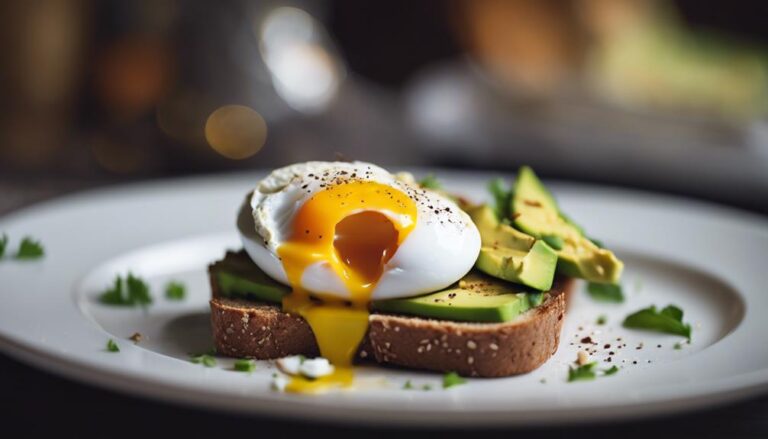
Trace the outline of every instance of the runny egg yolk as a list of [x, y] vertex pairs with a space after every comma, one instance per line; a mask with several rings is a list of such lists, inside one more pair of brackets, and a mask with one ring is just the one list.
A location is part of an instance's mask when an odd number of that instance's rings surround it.
[[[351, 385], [353, 375], [351, 369], [353, 357], [368, 328], [368, 305], [386, 264], [415, 226], [417, 214], [416, 203], [404, 193], [387, 185], [369, 181], [352, 181], [332, 186], [316, 194], [303, 204], [294, 217], [289, 239], [278, 247], [277, 251], [293, 291], [283, 301], [283, 310], [302, 315], [313, 330], [322, 356], [329, 359], [336, 371], [331, 375], [314, 380], [294, 378], [288, 385], [286, 390], [296, 392], [312, 392], [331, 387]], [[312, 292], [319, 300], [313, 300], [302, 286], [302, 276], [307, 268], [318, 263], [326, 264], [342, 280], [350, 294], [350, 300], [346, 302], [321, 292]]]

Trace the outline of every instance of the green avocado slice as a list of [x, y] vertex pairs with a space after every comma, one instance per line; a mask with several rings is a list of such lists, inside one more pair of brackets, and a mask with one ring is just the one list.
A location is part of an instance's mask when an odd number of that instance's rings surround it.
[[276, 282], [267, 275], [243, 252], [227, 252], [225, 258], [211, 266], [211, 271], [218, 286], [219, 294], [225, 297], [237, 297], [247, 299], [281, 303], [283, 297], [291, 291], [290, 287]]
[[548, 242], [557, 242], [560, 248], [556, 249], [558, 257], [557, 271], [569, 276], [582, 278], [592, 282], [605, 283], [618, 283], [623, 269], [623, 264], [611, 251], [599, 247], [586, 237], [582, 229], [560, 211], [552, 195], [529, 167], [522, 167], [517, 175], [512, 202], [513, 221], [516, 228], [530, 235]]
[[544, 242], [517, 230], [507, 224], [500, 223], [493, 209], [486, 204], [468, 209], [468, 212], [481, 234], [481, 249], [475, 267], [490, 276], [525, 285], [542, 291], [549, 290], [552, 285], [557, 264], [558, 257], [556, 252]]
[[[522, 286], [495, 279], [477, 271], [473, 270], [458, 282], [447, 289], [417, 297], [377, 301], [372, 303], [373, 311], [398, 313], [430, 318], [458, 321], [485, 322], [504, 322], [509, 321], [531, 308], [539, 305], [543, 302], [545, 294]], [[221, 296], [276, 303], [280, 303], [283, 297], [290, 292], [290, 288], [272, 280], [256, 266], [244, 252], [228, 252], [224, 259], [210, 266], [213, 279], [217, 284]]]
[[422, 317], [459, 321], [482, 322], [486, 323], [510, 321], [543, 301], [543, 293], [534, 292], [522, 286], [509, 283], [492, 278], [476, 271], [472, 271], [455, 285], [445, 290], [417, 297], [377, 301], [373, 303], [373, 311], [407, 314]]

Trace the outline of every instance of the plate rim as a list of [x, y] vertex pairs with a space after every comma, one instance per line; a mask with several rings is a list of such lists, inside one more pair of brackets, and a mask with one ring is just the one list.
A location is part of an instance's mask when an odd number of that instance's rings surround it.
[[[283, 409], [269, 406], [274, 401], [257, 398], [259, 405], [246, 407], [228, 404], [213, 405], [179, 394], [185, 390], [166, 383], [167, 388], [148, 386], [148, 377], [129, 377], [133, 382], [119, 380], [126, 377], [110, 369], [79, 362], [47, 352], [39, 350], [33, 346], [26, 346], [0, 333], [0, 350], [21, 361], [51, 373], [80, 382], [146, 398], [152, 397], [185, 405], [227, 411], [267, 414], [284, 418], [294, 418]], [[498, 426], [508, 425], [575, 424], [600, 420], [636, 419], [663, 414], [678, 413], [710, 407], [768, 392], [768, 373], [762, 369], [750, 374], [751, 383], [747, 382], [714, 392], [706, 392], [707, 398], [697, 399], [691, 396], [681, 397], [687, 403], [676, 405], [672, 408], [642, 404], [643, 410], [625, 410], [607, 417], [603, 414], [575, 413], [572, 408], [560, 409], [559, 418], [554, 420], [536, 419], [524, 422], [503, 417], [503, 412], [489, 412], [481, 418], [483, 423]], [[170, 184], [185, 185], [195, 182], [221, 181], [225, 184], [266, 171], [260, 170], [249, 172], [222, 174], [144, 181], [85, 190], [39, 202], [11, 212], [0, 217], [0, 223], [17, 221], [25, 216], [39, 214], [47, 209], [61, 207], [74, 201], [87, 201], [121, 192], [130, 193]], [[582, 190], [597, 189], [614, 193], [627, 193], [656, 201], [693, 203], [696, 209], [706, 209], [728, 217], [747, 221], [754, 225], [768, 226], [768, 219], [759, 214], [698, 199], [620, 187], [547, 180], [554, 186]], [[366, 425], [381, 424], [409, 426], [476, 425], [478, 421], [470, 422], [462, 416], [443, 418], [429, 416], [419, 420], [400, 417], [395, 420], [374, 416], [359, 422]], [[300, 417], [317, 421], [356, 423], [354, 417], [339, 416], [332, 408], [327, 411], [302, 413]], [[437, 172], [454, 176], [458, 175], [487, 178], [493, 175], [495, 171], [460, 171], [436, 168], [409, 168], [418, 173]], [[362, 414], [371, 414], [367, 408], [360, 408]], [[723, 381], [733, 381], [744, 376], [740, 375]], [[58, 369], [53, 364], [63, 364], [66, 368]], [[562, 416], [567, 411], [573, 412], [573, 416]], [[419, 417], [424, 417], [427, 412], [418, 411]], [[386, 413], [381, 409], [374, 409], [375, 412]], [[666, 398], [665, 402], [672, 402], [672, 398]], [[458, 411], [451, 411], [451, 415], [457, 415]], [[477, 417], [477, 412], [471, 412], [473, 417]], [[754, 380], [761, 381], [756, 386]]]

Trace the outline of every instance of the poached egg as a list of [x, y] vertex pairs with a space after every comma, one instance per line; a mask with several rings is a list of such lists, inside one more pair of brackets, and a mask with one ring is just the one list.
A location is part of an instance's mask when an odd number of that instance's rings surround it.
[[362, 162], [306, 162], [277, 169], [260, 182], [241, 208], [238, 225], [245, 250], [256, 264], [270, 277], [291, 287], [293, 291], [283, 301], [283, 310], [302, 315], [312, 327], [323, 357], [328, 358], [335, 367], [333, 374], [316, 380], [295, 378], [286, 386], [289, 391], [312, 391], [334, 385], [350, 385], [352, 380], [351, 365], [355, 352], [368, 327], [368, 305], [374, 300], [416, 296], [448, 287], [462, 277], [473, 267], [480, 250], [480, 234], [473, 222], [452, 200], [436, 192], [420, 188], [408, 174], [394, 175], [377, 166]]

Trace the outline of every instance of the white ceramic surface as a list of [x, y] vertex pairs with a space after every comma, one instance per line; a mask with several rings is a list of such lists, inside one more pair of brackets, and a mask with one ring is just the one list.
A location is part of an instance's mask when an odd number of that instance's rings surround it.
[[[564, 184], [552, 184], [564, 210], [624, 259], [626, 302], [620, 305], [595, 303], [579, 288], [567, 314], [560, 348], [549, 362], [529, 375], [500, 379], [472, 379], [465, 385], [442, 391], [438, 374], [370, 367], [361, 369], [358, 390], [315, 396], [275, 394], [268, 386], [275, 367], [262, 361], [252, 375], [232, 371], [232, 360], [220, 359], [213, 369], [188, 362], [189, 354], [208, 350], [212, 346], [208, 326], [206, 265], [239, 244], [234, 219], [243, 196], [261, 174], [170, 180], [77, 194], [28, 208], [0, 219], [0, 231], [11, 236], [11, 249], [24, 234], [40, 237], [48, 254], [36, 262], [0, 261], [0, 347], [5, 352], [50, 371], [86, 382], [141, 395], [217, 409], [348, 423], [376, 423], [418, 425], [523, 425], [604, 420], [672, 413], [743, 398], [768, 389], [768, 349], [761, 335], [768, 333], [768, 320], [761, 315], [768, 307], [768, 269], [768, 221], [757, 216], [683, 199], [601, 187]], [[650, 304], [662, 306], [673, 303], [681, 307], [694, 327], [692, 344], [673, 349], [680, 337], [621, 329], [623, 316]], [[116, 276], [131, 271], [149, 280], [156, 301], [148, 310], [112, 308], [99, 304], [95, 298]], [[588, 382], [566, 383], [567, 371], [586, 335], [597, 342], [601, 370], [618, 364], [620, 373]], [[432, 170], [450, 189], [478, 200], [485, 198], [485, 182], [493, 175]], [[170, 279], [183, 281], [188, 287], [188, 298], [181, 303], [164, 299], [161, 288]], [[432, 391], [402, 391], [404, 381], [434, 386]], [[118, 341], [121, 353], [107, 353], [104, 346], [110, 337]], [[127, 339], [136, 331], [145, 336], [138, 345]], [[607, 325], [596, 325], [598, 315], [607, 315]], [[609, 351], [616, 352], [611, 363], [604, 362]]]

